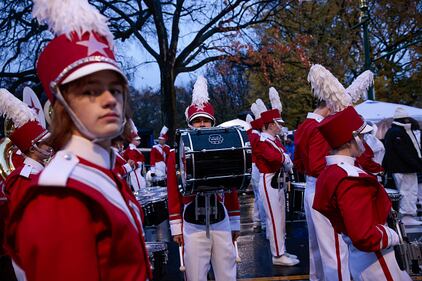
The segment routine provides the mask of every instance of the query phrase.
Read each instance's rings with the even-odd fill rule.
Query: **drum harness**
[[[200,221],[201,221],[200,216],[203,216],[205,220],[204,224],[206,227],[206,237],[210,239],[210,224],[218,222],[224,219],[225,215],[224,208],[219,208],[219,204],[222,205],[218,199],[220,194],[224,202],[224,190],[218,190],[216,191],[211,191],[199,192],[195,194],[194,211],[194,219],[196,224],[201,224]],[[185,212],[185,220],[189,222],[189,217],[190,209],[189,204]]]

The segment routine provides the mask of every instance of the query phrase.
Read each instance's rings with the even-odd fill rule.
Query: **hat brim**
[[[109,63],[103,62],[94,62],[96,63],[91,63],[83,66],[79,68],[73,72],[62,81],[61,84],[65,84],[76,80],[94,73],[105,70],[110,70],[114,71],[118,73],[127,81],[127,79],[121,69],[114,65]]]
[[[211,115],[204,113],[199,113],[195,114],[190,118],[189,123],[192,123],[194,119],[195,119],[199,117],[206,117],[204,118],[210,119],[211,122],[215,122],[215,120]]]
[[[360,134],[365,134],[371,132],[373,129],[373,127],[367,124],[366,124],[362,131],[361,130]]]
[[[284,124],[286,122],[281,118],[277,118],[273,120],[278,123]]]

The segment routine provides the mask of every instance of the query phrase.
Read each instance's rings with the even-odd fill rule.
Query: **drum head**
[[[167,244],[164,242],[145,242],[146,246],[146,247],[149,253],[164,251],[168,250],[167,249]]]

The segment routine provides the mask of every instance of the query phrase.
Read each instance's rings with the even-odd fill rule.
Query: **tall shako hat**
[[[188,124],[191,124],[193,119],[200,117],[205,117],[211,120],[214,126],[215,125],[214,108],[209,102],[209,97],[208,93],[207,80],[203,76],[199,76],[196,81],[194,85],[192,96],[192,102],[190,106],[186,108],[185,115]]]
[[[74,0],[70,1],[54,0],[33,0],[34,4],[32,14],[41,23],[46,22],[50,29],[56,36],[45,48],[39,56],[36,67],[38,75],[49,100],[53,103],[57,99],[62,103],[77,128],[85,137],[97,141],[97,137],[87,129],[77,117],[64,99],[59,89],[59,86],[73,81],[96,72],[104,70],[112,70],[118,73],[126,80],[126,78],[119,66],[112,51],[113,37],[107,25],[107,19],[94,7],[89,4],[87,0]]]
[[[282,108],[282,104],[279,95],[277,91],[274,87],[270,87],[269,92],[269,97],[272,109],[266,111],[261,114],[261,118],[264,125],[269,123],[276,122],[283,123],[284,121],[281,117]]]
[[[347,89],[326,69],[320,65],[313,65],[308,75],[308,80],[311,84],[314,95],[320,99],[325,101],[327,105],[334,114],[325,118],[318,126],[318,128],[324,137],[333,149],[338,147],[354,139],[361,145],[361,141],[358,137],[359,134],[363,134],[371,131],[372,127],[367,124],[357,113],[351,104],[356,102],[362,97],[366,97],[367,90],[373,83],[373,75],[371,71],[366,71],[359,75]]]
[[[9,136],[10,140],[24,153],[28,151],[31,147],[46,136],[48,132],[38,121],[35,113],[24,103],[18,99],[6,89],[0,89],[0,114],[12,120],[15,128]]]
[[[129,119],[130,129],[129,141],[132,142],[134,140],[139,140],[141,139],[139,135],[138,134],[138,130],[132,119]]]
[[[168,134],[167,136],[168,128],[165,126],[163,126],[160,132],[158,139],[165,140],[167,141],[168,139]]]
[[[263,125],[261,117],[262,112],[268,111],[264,103],[261,99],[257,99],[251,106],[251,108],[250,108],[253,114],[254,114],[255,120],[250,122],[251,127],[256,130],[261,130]]]
[[[113,70],[125,77],[116,60],[112,50],[113,44],[113,36],[107,26],[107,19],[85,0],[59,1],[61,0],[34,0],[33,15],[40,22],[47,22],[51,31],[58,36],[50,42],[41,53],[37,63],[37,72],[48,98],[52,101],[54,100],[54,93],[57,86],[73,81],[84,76],[103,70]]]

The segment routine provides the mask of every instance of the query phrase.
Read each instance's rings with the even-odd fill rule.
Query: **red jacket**
[[[115,163],[113,171],[114,172],[117,174],[119,174],[123,177],[124,177],[133,170],[133,169],[124,158],[120,155],[118,151],[115,150],[116,160],[115,158]]]
[[[373,160],[374,154],[372,150],[369,145],[365,142],[363,142],[364,146],[365,146],[365,150],[362,154],[362,155],[356,158],[356,162],[361,168],[367,172],[375,175],[383,172],[384,168],[378,163]]]
[[[170,152],[170,147],[167,145],[162,146],[160,145],[154,145],[151,150],[150,159],[150,166],[153,167],[158,162],[165,162]]]
[[[102,280],[136,280],[143,281],[151,277],[150,268],[141,225],[142,209],[123,180],[106,169],[80,158],[59,152],[28,189],[17,189],[10,206],[10,215],[7,226],[7,249],[14,260],[24,271],[28,280],[34,281],[73,280],[85,281]],[[48,185],[49,182],[59,182],[65,184],[56,186]]]
[[[135,147],[131,145],[129,145],[129,147],[125,150],[124,151],[122,155],[125,160],[127,161],[130,159],[134,161],[136,163],[140,162],[144,163],[145,162],[145,158],[141,151]]]
[[[295,151],[293,163],[297,170],[300,172],[310,176],[317,177],[324,168],[326,164],[325,159],[331,149],[329,145],[325,140],[317,128],[318,123],[322,120],[322,117],[316,114],[309,113],[307,118],[298,128],[295,132],[294,142],[295,144]]]
[[[329,219],[334,228],[337,233],[343,233],[350,237],[354,246],[360,250],[368,252],[376,251],[389,247],[388,235],[384,226],[388,215],[391,209],[391,202],[384,188],[377,181],[373,176],[369,175],[362,170],[353,166],[354,158],[336,155],[327,157],[327,167],[322,171],[317,180],[313,208],[320,212]]]
[[[247,134],[250,144],[252,152],[252,163],[256,163],[256,153],[254,152],[256,149],[257,144],[259,143],[260,137],[260,132],[256,130],[252,129],[247,130]]]
[[[274,173],[279,171],[283,165],[285,159],[284,154],[285,150],[280,141],[276,137],[273,141],[268,136],[268,134],[262,133],[259,141],[256,146],[255,152],[256,156],[256,164],[258,168],[261,173]]]
[[[172,235],[181,234],[181,229],[183,206],[191,202],[195,199],[195,195],[191,196],[182,196],[178,188],[176,172],[175,151],[171,150],[169,157],[167,161],[167,179],[168,201],[169,220],[172,228]],[[240,217],[240,205],[238,199],[238,194],[236,190],[231,190],[233,191],[225,193],[224,200],[224,204],[227,210],[231,224],[235,221],[239,221]],[[219,197],[220,202],[223,201],[221,197]],[[174,227],[176,223],[178,225]]]

